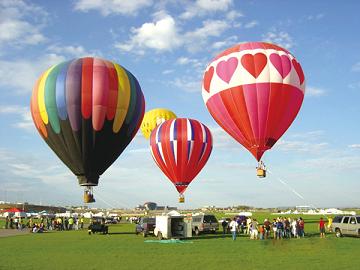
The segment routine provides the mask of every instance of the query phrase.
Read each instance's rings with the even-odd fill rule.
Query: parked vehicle
[[[192,230],[195,235],[199,235],[200,233],[209,232],[216,233],[216,232],[219,228],[219,224],[215,216],[211,214],[194,214],[192,217]]]
[[[117,224],[118,222],[115,218],[109,217],[105,219],[105,224]]]
[[[97,232],[104,234],[108,234],[108,227],[109,226],[105,225],[105,219],[103,218],[92,218],[91,222],[88,228],[88,232],[90,236],[92,232],[93,234]]]
[[[148,234],[153,233],[154,233],[155,223],[155,218],[153,217],[141,217],[136,225],[135,229],[135,233],[137,234],[141,233],[145,238]]]
[[[154,234],[159,240],[166,239],[177,239],[193,237],[192,236],[191,217],[187,217],[179,214],[180,213],[174,214],[170,212],[168,215],[156,216],[156,225],[154,230]]]
[[[333,232],[335,232],[336,236],[339,237],[346,235],[360,236],[360,216],[351,216],[348,215],[344,216],[336,216],[333,220],[331,227]]]

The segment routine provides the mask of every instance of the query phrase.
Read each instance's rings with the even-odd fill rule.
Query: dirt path
[[[29,232],[29,230],[27,229],[22,230],[10,229],[0,229],[0,237],[6,237],[10,236],[21,235],[28,234]]]

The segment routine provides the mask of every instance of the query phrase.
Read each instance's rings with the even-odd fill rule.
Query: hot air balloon
[[[118,157],[132,140],[139,128],[144,114],[145,106],[144,97],[137,79],[127,70],[116,63],[98,58],[86,57],[65,62],[52,66],[40,76],[34,87],[31,99],[31,112],[34,123],[41,136],[59,158],[77,177],[80,185],[85,187],[84,202],[94,202],[92,187],[98,185],[99,177]]]
[[[152,131],[154,129],[160,124],[167,120],[173,119],[177,117],[173,112],[167,109],[161,108],[156,108],[145,113],[142,123],[140,128],[143,135],[146,139],[149,139]]]
[[[207,66],[203,79],[202,90],[203,99],[211,115],[222,128],[249,151],[250,151],[259,163],[258,168],[258,173],[260,177],[266,176],[265,166],[260,161],[265,151],[270,150],[293,122],[300,109],[304,98],[305,86],[304,74],[300,64],[290,52],[276,45],[263,42],[250,42],[237,45],[222,52]]]
[[[176,118],[178,119],[167,120],[154,129],[150,137],[150,147],[153,158],[157,165],[175,186],[180,195],[179,202],[184,202],[184,198],[183,194],[188,186],[205,165],[212,151],[212,136],[209,129],[203,124],[196,120],[184,118]]]

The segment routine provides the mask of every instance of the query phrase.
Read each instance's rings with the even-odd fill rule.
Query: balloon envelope
[[[167,109],[161,108],[156,108],[145,113],[142,123],[140,128],[143,135],[146,139],[149,139],[151,133],[158,125],[167,120],[173,119],[177,117],[173,112]]]
[[[209,129],[203,124],[196,120],[184,118],[178,118],[166,121],[153,130],[150,137],[150,147],[153,158],[158,166],[175,186],[179,193],[182,194],[195,177],[205,165],[212,151],[212,136]]]
[[[300,65],[291,53],[277,45],[261,42],[250,42],[237,45],[224,51],[215,58],[207,67],[203,78],[202,93],[204,101],[209,111],[218,124],[228,133],[252,153],[256,159],[260,160],[264,152],[273,146],[289,127],[294,120],[302,104],[305,88],[305,81],[304,74]]]
[[[144,97],[137,79],[127,70],[116,63],[98,58],[87,57],[64,62],[54,66],[45,71],[37,81],[34,87],[31,99],[31,112],[34,123],[40,134],[48,145],[71,171],[78,177],[80,186],[94,186],[98,184],[99,176],[116,160],[133,138],[138,130],[143,117],[145,106]]]

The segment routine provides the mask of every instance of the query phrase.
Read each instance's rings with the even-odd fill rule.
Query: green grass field
[[[86,230],[23,235],[0,238],[0,269],[88,269],[207,269],[272,269],[276,268],[289,269],[359,269],[360,265],[359,253],[360,249],[360,239],[351,237],[337,238],[333,235],[328,234],[326,239],[320,239],[317,230],[318,216],[305,217],[307,237],[300,239],[266,240],[251,240],[243,235],[233,242],[229,234],[225,239],[219,233],[215,235],[210,234],[187,240],[182,244],[145,243],[144,240],[156,239],[152,237],[145,238],[134,234],[134,224],[120,224],[110,226],[110,235],[88,235]],[[257,218],[262,221],[267,214],[256,214]],[[2,221],[0,227],[4,226]]]

